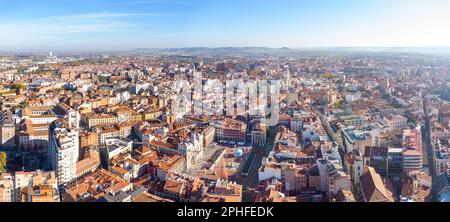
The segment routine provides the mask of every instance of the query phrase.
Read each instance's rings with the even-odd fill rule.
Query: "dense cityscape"
[[[105,221],[109,215],[114,221],[149,220],[193,219],[200,221],[255,217],[280,221],[301,220],[310,217],[326,221],[343,220],[404,220],[445,216],[450,197],[450,28],[450,1],[446,0],[163,0],[0,0],[0,214],[40,219]]]
[[[105,53],[3,53],[0,57],[0,202],[446,202],[450,201],[450,57],[439,55],[401,52],[323,51],[282,48],[182,48],[176,49],[150,49]],[[215,113],[179,112],[176,105],[180,81],[200,85],[201,91],[187,91],[192,98],[218,108]],[[267,98],[250,100],[249,89],[253,83],[260,95],[263,90],[258,84],[264,81],[275,82],[280,86]],[[222,86],[235,79],[247,84],[243,91],[232,89],[237,98],[230,101]],[[246,108],[258,106],[261,112],[224,112],[229,108],[237,108],[240,102]],[[277,107],[275,114],[264,112],[270,104]],[[188,110],[199,108],[195,103],[188,103]],[[275,123],[266,121],[268,116],[277,117]],[[213,90],[215,84],[221,86]]]

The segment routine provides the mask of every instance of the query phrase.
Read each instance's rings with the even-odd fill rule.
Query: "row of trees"
[[[0,172],[6,172],[7,162],[7,154],[4,152],[0,152]]]
[[[15,83],[15,84],[8,85],[7,88],[11,89],[12,90],[16,90],[20,89],[25,90],[27,89],[27,86],[22,84]]]

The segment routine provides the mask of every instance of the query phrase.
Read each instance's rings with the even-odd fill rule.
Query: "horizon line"
[[[44,53],[49,52],[70,53],[104,53],[127,52],[141,50],[163,50],[186,49],[193,49],[197,48],[210,49],[222,49],[226,48],[235,49],[256,48],[267,49],[280,49],[299,50],[303,49],[310,50],[324,50],[343,49],[347,49],[357,51],[361,51],[361,49],[423,49],[441,49],[450,50],[450,46],[307,46],[291,47],[285,46],[281,47],[261,46],[219,46],[215,47],[205,46],[186,46],[184,47],[138,47],[127,49],[100,49],[96,50],[92,49],[50,49],[52,48],[44,49],[27,49],[5,50],[0,49],[0,53]]]

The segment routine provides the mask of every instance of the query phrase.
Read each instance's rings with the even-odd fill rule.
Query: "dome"
[[[237,157],[242,157],[243,153],[242,149],[236,149],[234,153],[234,156]]]

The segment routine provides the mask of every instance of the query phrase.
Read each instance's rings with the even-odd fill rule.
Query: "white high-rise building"
[[[48,150],[49,158],[51,165],[52,169],[54,170],[58,180],[59,185],[65,184],[71,182],[75,180],[77,176],[76,173],[76,164],[78,160],[79,156],[79,132],[71,128],[67,122],[62,119],[58,119],[51,124],[49,130],[49,137]]]
[[[287,68],[285,80],[285,85],[286,89],[289,89],[291,85],[291,74],[289,68],[289,66],[287,66]]]

